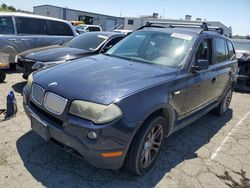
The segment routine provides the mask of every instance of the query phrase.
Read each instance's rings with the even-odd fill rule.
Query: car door
[[[187,73],[186,77],[187,79],[187,84],[186,89],[185,89],[181,92],[184,96],[184,100],[182,105],[182,109],[180,114],[180,118],[183,118],[201,109],[205,106],[213,102],[214,98],[214,93],[216,89],[216,74],[217,76],[216,70],[213,69],[212,64],[213,59],[212,58],[212,50],[213,46],[212,45],[213,41],[212,38],[204,38],[197,46],[195,54],[193,58],[193,62],[192,63],[194,67],[196,63],[196,62],[203,59],[208,61],[210,65],[208,69],[195,72],[195,73],[191,71]]]
[[[16,23],[18,40],[18,53],[34,48],[42,47],[46,46],[59,44],[65,42],[73,37],[73,33],[70,29],[69,36],[67,36],[68,33],[67,33],[70,28],[61,27],[61,22],[53,21],[48,21],[45,19],[41,19],[25,17],[16,17],[15,19]]]
[[[233,71],[234,65],[235,65],[237,60],[232,59],[232,54],[230,58],[228,47],[229,48],[228,43],[227,45],[227,40],[221,37],[215,37],[214,41],[214,67],[217,71],[217,85],[216,94],[217,98],[221,97],[226,89],[229,85],[230,83],[230,79],[232,79],[233,73],[234,69]],[[231,45],[230,49],[231,51],[233,50],[234,51],[232,44]]]

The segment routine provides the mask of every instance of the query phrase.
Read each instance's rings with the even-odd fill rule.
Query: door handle
[[[24,41],[28,41],[32,39],[27,38],[23,38],[20,40]]]
[[[8,39],[8,41],[17,42],[18,42],[17,39]]]
[[[217,79],[215,78],[214,77],[211,81],[212,84],[215,84]]]

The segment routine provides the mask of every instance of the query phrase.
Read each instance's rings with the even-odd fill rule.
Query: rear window
[[[46,20],[41,19],[29,18],[20,17],[16,17],[16,21],[17,29],[18,34],[31,35],[45,35],[47,34],[46,25]]]
[[[228,58],[228,54],[226,53],[227,49],[226,48],[224,39],[220,38],[215,38],[215,53],[216,63],[218,63],[225,62]]]
[[[0,17],[0,34],[3,34],[8,35],[16,33],[14,31],[14,29],[12,17]]]
[[[85,50],[92,51],[94,50],[106,40],[108,39],[108,37],[95,32],[86,32],[88,33],[84,33],[80,35],[79,35],[71,40],[67,43],[66,42],[65,46],[73,48],[83,49]]]
[[[71,29],[69,25],[63,22],[55,21],[47,21],[48,28],[47,28],[48,30],[48,34],[51,35],[67,36],[72,36],[74,35],[72,30]]]
[[[92,31],[100,31],[100,28],[98,27],[88,27],[87,30]]]

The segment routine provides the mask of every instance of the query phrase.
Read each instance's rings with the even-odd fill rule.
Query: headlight
[[[35,63],[32,67],[33,70],[38,70],[39,69],[51,67],[56,65],[59,64],[66,62],[64,59],[63,61],[59,61],[45,62],[39,62],[39,61]]]
[[[30,89],[33,82],[33,74],[31,73],[28,78],[27,83],[27,85]]]
[[[122,113],[119,107],[114,104],[108,105],[103,105],[89,102],[77,100],[73,101],[70,108],[69,113],[76,116],[92,121],[97,124],[103,124],[108,123],[116,119],[122,115]]]

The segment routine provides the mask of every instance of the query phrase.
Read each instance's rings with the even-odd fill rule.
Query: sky
[[[225,26],[232,26],[233,31],[233,35],[250,35],[250,0],[153,0],[125,0],[121,1],[117,0],[70,0],[6,0],[1,2],[13,6],[16,8],[31,11],[33,11],[33,6],[35,6],[47,4],[75,9],[109,15],[126,17],[124,16],[133,17],[144,15],[150,15],[154,12],[158,13],[165,18],[177,19],[184,18],[186,14],[192,15],[192,19],[199,18],[205,19],[208,21],[218,21],[222,22]]]

